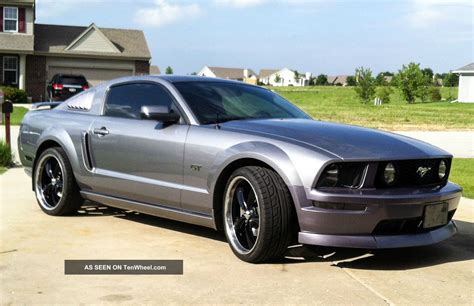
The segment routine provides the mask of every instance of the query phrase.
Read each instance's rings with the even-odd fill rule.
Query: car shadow
[[[474,223],[459,220],[455,220],[459,233],[447,240],[430,246],[395,249],[370,250],[362,249],[299,245],[290,246],[284,258],[272,261],[268,264],[295,264],[307,262],[329,262],[333,267],[369,270],[406,270],[438,265],[446,263],[470,260],[474,259]],[[92,217],[103,216],[111,216],[148,225],[163,228],[182,233],[194,235],[204,238],[226,243],[225,234],[209,228],[130,211],[109,207],[99,204],[87,202],[81,208],[76,216]]]

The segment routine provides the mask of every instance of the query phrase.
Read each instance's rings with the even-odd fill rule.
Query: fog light
[[[440,179],[444,179],[446,177],[447,171],[447,166],[445,161],[443,160],[440,161],[438,169],[438,174]]]
[[[384,172],[384,180],[387,185],[391,185],[395,182],[396,178],[396,171],[395,167],[392,163],[388,163],[385,167]]]

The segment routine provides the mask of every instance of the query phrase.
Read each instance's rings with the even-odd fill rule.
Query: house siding
[[[135,75],[149,75],[150,73],[150,65],[149,61],[135,61]]]
[[[46,56],[27,55],[26,60],[26,88],[28,95],[32,97],[33,102],[43,101],[46,100],[45,94],[46,82]]]

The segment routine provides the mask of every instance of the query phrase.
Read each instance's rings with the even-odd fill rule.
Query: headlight
[[[362,179],[364,175],[367,163],[335,163],[327,166],[321,175],[318,182],[316,186],[317,188],[332,187],[359,188],[362,183]]]
[[[384,180],[387,185],[393,185],[396,180],[396,171],[395,167],[393,163],[387,163],[384,170]]]
[[[443,160],[441,160],[438,167],[438,174],[440,179],[444,179],[446,177],[447,171],[447,166],[445,161]]]

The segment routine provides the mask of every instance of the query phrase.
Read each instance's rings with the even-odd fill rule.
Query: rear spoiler
[[[32,104],[31,110],[35,110],[45,107],[43,108],[50,107],[48,108],[52,109],[61,104],[63,102],[40,102]]]

